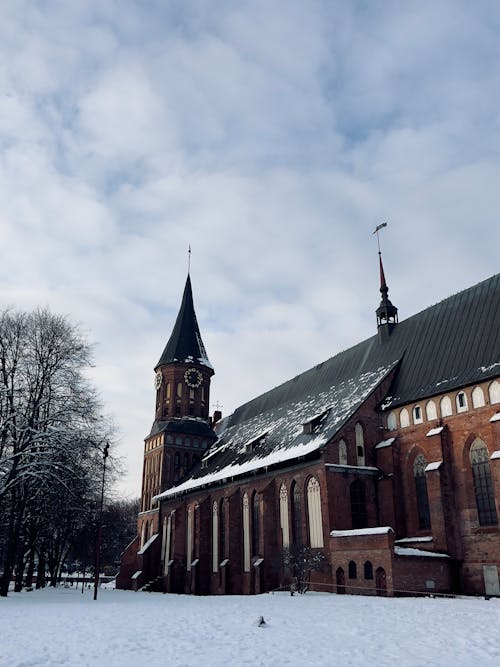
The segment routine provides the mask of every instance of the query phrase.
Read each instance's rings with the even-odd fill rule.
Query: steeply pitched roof
[[[207,355],[201,336],[194,308],[190,276],[188,274],[182,300],[181,306],[171,335],[156,367],[177,362],[180,363],[198,363],[212,368]]]
[[[163,493],[161,497],[166,497],[208,484],[312,454],[332,438],[391,370],[396,369],[390,392],[384,407],[401,405],[500,375],[500,273],[481,283],[428,308],[396,325],[389,338],[383,342],[375,335],[241,406],[224,421],[225,429],[205,458],[205,463],[193,469],[188,479]],[[315,433],[304,434],[302,424],[324,413],[324,417]]]

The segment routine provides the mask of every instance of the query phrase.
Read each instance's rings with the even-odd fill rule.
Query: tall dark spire
[[[391,302],[388,297],[389,290],[386,282],[380,249],[379,251],[380,288],[380,290],[382,297],[380,305],[377,309],[376,313],[377,317],[377,322],[379,333],[379,337],[381,341],[385,340],[391,333],[398,321],[398,310]]]
[[[158,363],[155,368],[176,362],[181,363],[198,363],[206,366],[211,367],[201,336],[194,308],[190,275],[188,274],[182,300],[181,306],[171,335]]]

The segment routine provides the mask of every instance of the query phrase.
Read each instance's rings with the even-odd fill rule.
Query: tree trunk
[[[25,587],[31,588],[33,584],[33,580],[35,561],[35,544],[32,544],[30,548],[28,559],[28,565],[26,574],[25,579]]]
[[[45,546],[42,544],[38,552],[39,557],[37,569],[37,574],[36,589],[44,588],[46,583],[45,578],[45,566],[46,562],[45,557]]]

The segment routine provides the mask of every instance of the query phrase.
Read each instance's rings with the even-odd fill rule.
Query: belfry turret
[[[389,289],[387,285],[382,260],[381,253],[379,250],[380,286],[380,290],[382,298],[379,306],[376,311],[379,341],[383,342],[388,339],[398,322],[398,309],[393,305],[388,296]]]

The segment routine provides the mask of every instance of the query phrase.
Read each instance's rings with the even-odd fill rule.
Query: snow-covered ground
[[[241,665],[264,666],[320,666],[370,665],[399,667],[432,665],[462,667],[500,665],[500,601],[477,599],[390,599],[308,593],[304,596],[291,596],[285,593],[243,597],[197,597],[101,590],[97,601],[93,601],[92,592],[61,588],[10,595],[7,599],[0,598],[0,666],[5,667],[31,667],[45,665],[148,667],[214,666],[237,667]],[[267,624],[258,628],[257,621],[262,614]]]

